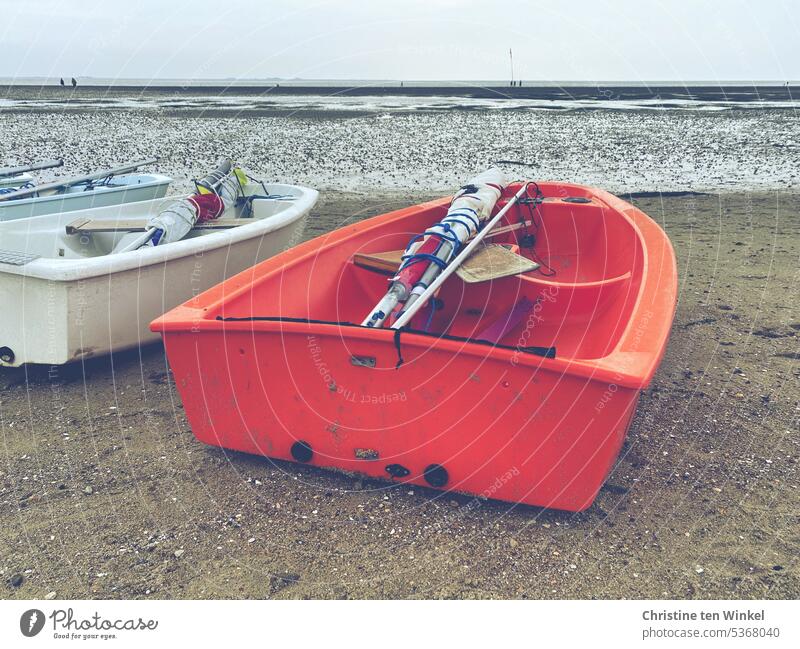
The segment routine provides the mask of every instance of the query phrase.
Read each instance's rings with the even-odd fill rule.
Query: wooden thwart
[[[148,218],[138,218],[111,220],[97,220],[82,218],[71,222],[65,226],[67,235],[80,234],[88,234],[104,232],[146,232]],[[227,229],[254,222],[252,218],[221,218],[196,224],[193,229]]]
[[[513,252],[508,247],[498,244],[487,244],[480,247],[457,268],[455,272],[466,283],[476,283],[532,271],[538,268],[539,264]],[[352,259],[355,264],[366,269],[389,274],[394,274],[400,265],[404,251],[397,250],[378,253],[356,253]]]
[[[353,262],[357,265],[367,269],[389,274],[393,274],[397,271],[402,260],[403,250],[390,251],[378,253],[356,253],[353,258]]]

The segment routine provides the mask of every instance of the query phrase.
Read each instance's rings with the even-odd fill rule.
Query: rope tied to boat
[[[413,264],[422,261],[427,261],[437,264],[443,269],[446,265],[447,261],[435,256],[441,250],[441,243],[446,242],[450,243],[452,247],[450,255],[456,254],[463,244],[463,242],[454,229],[455,224],[463,227],[468,234],[478,229],[480,225],[476,210],[469,208],[462,208],[460,212],[450,212],[445,218],[431,226],[422,233],[414,236],[407,245],[404,253],[401,258],[403,262],[399,270],[407,268]],[[412,252],[414,245],[428,237],[436,237],[441,241],[433,253],[417,252]]]
[[[12,187],[0,188],[0,194],[7,194],[16,192],[20,190],[29,189],[35,187],[34,182],[29,181],[17,187]]]
[[[533,228],[533,233],[529,233],[527,223],[525,217],[521,215],[521,221],[525,235],[520,238],[520,246],[530,250],[530,256],[532,260],[539,264],[539,268],[535,270],[545,277],[551,277],[556,275],[556,270],[542,259],[535,249],[540,225],[536,218],[536,214],[540,209],[544,196],[538,184],[534,181],[525,181],[525,196],[518,201],[522,205],[528,208],[531,224]],[[532,197],[530,193],[530,187],[535,187],[535,193]],[[544,271],[543,268],[547,268],[547,272]]]
[[[404,360],[402,356],[400,336],[403,329],[396,329],[393,338],[394,343],[397,353],[398,358],[394,369],[399,369],[404,362]]]

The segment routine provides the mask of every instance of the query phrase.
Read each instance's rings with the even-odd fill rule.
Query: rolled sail
[[[161,245],[183,239],[196,224],[217,218],[228,208],[234,205],[242,193],[242,184],[230,159],[222,159],[215,170],[196,183],[198,190],[196,194],[175,202],[148,220],[147,229],[155,229],[156,233],[151,240],[152,245]]]
[[[503,174],[498,168],[492,168],[478,175],[457,192],[444,218],[410,241],[404,254],[402,263],[396,275],[390,279],[390,288],[384,297],[364,320],[362,326],[379,327],[399,308],[397,315],[412,305],[436,277],[458,253],[461,247],[478,231],[481,223],[489,218],[496,203],[507,183]]]

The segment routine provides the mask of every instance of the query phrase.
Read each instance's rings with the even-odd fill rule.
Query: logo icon
[[[42,629],[45,623],[45,615],[40,609],[31,609],[24,612],[20,619],[20,628],[23,635],[27,637],[32,637],[37,635]]]

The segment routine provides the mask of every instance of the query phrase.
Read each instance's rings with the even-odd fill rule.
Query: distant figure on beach
[[[64,87],[65,85],[64,79],[62,78],[60,78],[60,83],[61,87]]]
[[[77,86],[77,82],[75,78],[71,78],[71,83],[73,88],[75,88]]]

